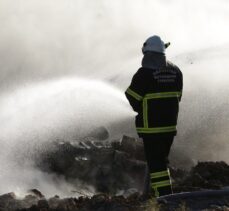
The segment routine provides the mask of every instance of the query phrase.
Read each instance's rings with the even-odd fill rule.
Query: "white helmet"
[[[163,54],[165,53],[165,49],[170,45],[170,43],[166,43],[166,44],[162,41],[160,37],[156,35],[149,37],[145,42],[143,45],[142,50],[143,54],[144,54],[149,51],[152,52],[163,53]]]

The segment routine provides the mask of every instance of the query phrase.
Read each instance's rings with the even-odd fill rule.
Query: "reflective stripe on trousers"
[[[160,192],[160,188],[167,187],[169,186],[169,188],[171,191],[171,183],[169,169],[168,170],[157,172],[152,173],[150,174],[151,182],[151,186],[154,191],[156,197],[159,197],[161,195]],[[168,195],[169,194],[172,192],[170,191],[168,191]]]

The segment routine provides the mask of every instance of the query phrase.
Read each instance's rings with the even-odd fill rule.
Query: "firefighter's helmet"
[[[162,41],[160,37],[156,35],[149,37],[145,42],[143,45],[142,49],[142,53],[145,54],[147,52],[154,52],[161,53],[165,54],[165,50],[170,44],[171,43],[166,43],[166,44]]]

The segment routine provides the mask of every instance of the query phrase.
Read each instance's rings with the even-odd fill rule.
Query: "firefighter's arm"
[[[180,94],[179,101],[181,101],[183,90],[183,75],[181,71],[180,70],[179,84],[179,88]]]
[[[140,108],[143,98],[146,92],[148,78],[141,68],[133,77],[130,85],[125,92],[125,94],[128,100],[134,111],[138,112]]]

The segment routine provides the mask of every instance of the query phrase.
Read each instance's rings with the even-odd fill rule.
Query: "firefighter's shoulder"
[[[167,68],[170,68],[174,70],[175,71],[176,71],[182,75],[182,73],[179,67],[170,61],[167,60],[166,62],[167,64]]]
[[[138,78],[149,78],[147,77],[151,74],[150,73],[149,69],[141,67],[140,67],[134,75],[133,77]]]

